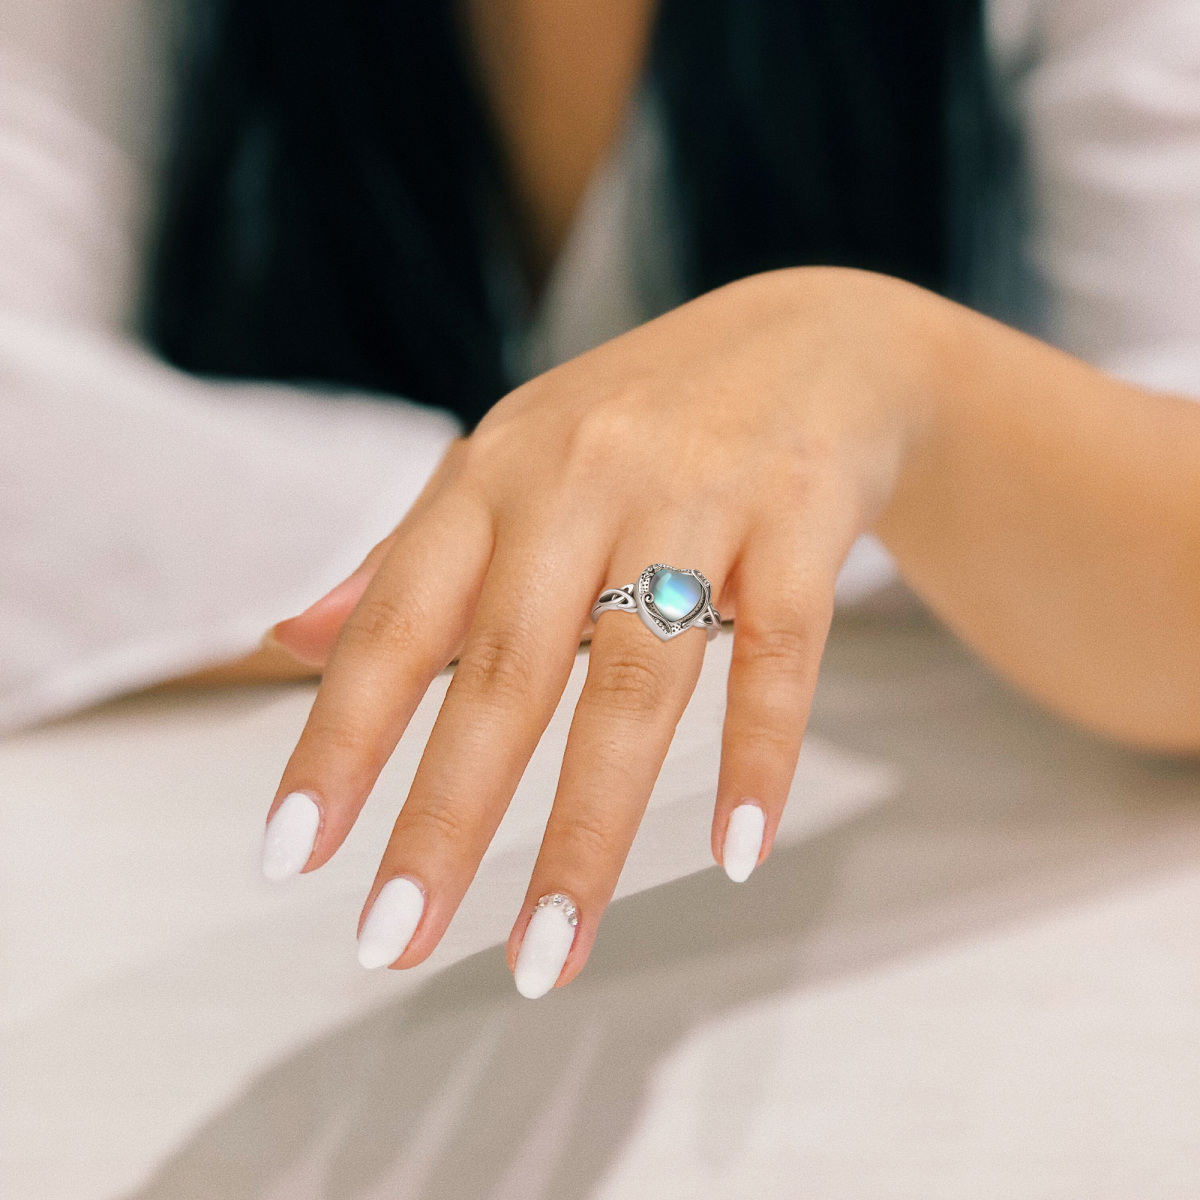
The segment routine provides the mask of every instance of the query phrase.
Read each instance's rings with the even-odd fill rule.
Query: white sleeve
[[[8,0],[0,12],[0,732],[251,650],[271,623],[302,608],[347,574],[414,500],[458,426],[448,415],[401,402],[324,394],[289,387],[208,384],[166,367],[124,331],[134,306],[145,202],[153,170],[150,59],[163,48],[144,0]]]
[[[1022,314],[1022,324],[1051,342],[1132,383],[1200,398],[1200,0],[987,0],[990,46],[1024,146],[1029,224],[1025,258],[1034,275],[1038,311]],[[858,542],[839,579],[838,597],[849,602],[867,596],[895,573],[885,552],[871,538]]]
[[[993,34],[1013,68],[1013,96],[1024,130],[1032,201],[1030,255],[1048,302],[1043,331],[1049,340],[1119,376],[1144,385],[1200,397],[1200,4],[1193,0],[993,0]]]

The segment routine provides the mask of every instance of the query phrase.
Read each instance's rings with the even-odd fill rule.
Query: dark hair
[[[147,335],[168,359],[189,370],[218,375],[330,382],[395,393],[451,408],[472,425],[508,388],[501,323],[487,249],[512,210],[489,124],[464,56],[452,0],[193,0],[187,20],[179,105],[147,295]],[[687,286],[694,294],[751,273],[787,265],[840,264],[888,272],[945,292],[962,294],[995,142],[979,0],[661,0],[649,69],[667,127]]]

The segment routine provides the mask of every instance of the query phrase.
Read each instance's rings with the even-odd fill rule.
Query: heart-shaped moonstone
[[[650,577],[649,592],[658,612],[669,621],[680,621],[694,611],[703,598],[703,586],[693,575],[668,568],[661,568]]]

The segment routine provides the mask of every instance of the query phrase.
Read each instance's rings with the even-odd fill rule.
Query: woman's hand
[[[321,866],[341,844],[433,676],[458,654],[457,669],[367,901],[367,915],[387,882],[400,879],[365,924],[360,946],[368,963],[415,966],[433,950],[460,902],[565,686],[590,608],[603,588],[628,584],[654,561],[703,571],[720,612],[737,618],[712,841],[719,862],[731,811],[748,803],[766,819],[758,859],[768,853],[794,771],[830,617],[835,578],[847,550],[887,499],[930,392],[926,357],[944,304],[912,287],[876,275],[805,269],[752,278],[706,296],[522,386],[495,406],[473,434],[455,445],[413,509],[357,574],[304,619],[278,627],[277,636],[311,659],[345,617],[306,727],[282,777],[267,838],[267,871],[275,875]],[[538,937],[517,972],[527,994],[570,981],[588,954],[680,716],[698,677],[706,639],[695,629],[662,643],[635,618],[611,613],[596,623],[586,683],[572,723],[553,811],[508,952],[513,965],[538,898],[561,892],[579,911],[572,944],[565,924]]]
[[[284,774],[268,823],[263,870],[273,878],[321,866],[340,845],[433,676],[457,655],[459,663],[365,907],[358,948],[364,965],[415,966],[433,950],[462,898],[565,685],[591,607],[603,588],[629,584],[652,562],[701,570],[711,582],[717,609],[737,618],[712,837],[714,857],[740,878],[769,851],[793,774],[831,614],[835,576],[855,535],[872,526],[887,542],[907,579],[951,626],[1021,687],[1082,724],[1134,743],[1172,751],[1200,751],[1200,405],[1117,382],[1065,354],[919,289],[884,277],[839,269],[802,269],[757,276],[714,292],[530,382],[499,402],[471,436],[455,444],[413,509],[352,577],[304,615],[276,628],[278,640],[304,660],[328,663],[311,715]],[[547,831],[508,948],[520,991],[533,996],[569,981],[584,964],[681,713],[698,676],[706,638],[695,629],[662,643],[637,620],[616,612],[598,620]],[[568,897],[579,919],[573,928],[562,904],[534,910],[549,895]]]

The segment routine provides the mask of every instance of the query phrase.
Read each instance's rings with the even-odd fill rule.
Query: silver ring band
[[[710,641],[716,635],[721,625],[721,617],[712,604],[711,584],[699,570],[683,570],[658,563],[647,567],[635,583],[602,591],[590,614],[594,623],[600,614],[610,611],[636,613],[650,631],[664,642],[694,627],[704,628]]]

